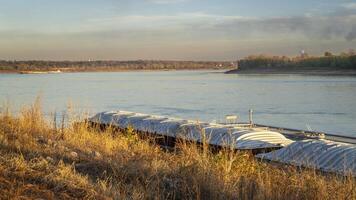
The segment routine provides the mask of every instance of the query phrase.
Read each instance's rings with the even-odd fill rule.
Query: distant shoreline
[[[296,57],[276,56],[257,55],[257,56],[252,55],[238,61],[237,66],[234,70],[227,71],[226,74],[285,74],[304,75],[327,76],[356,76],[356,56],[355,52],[351,51],[347,53],[342,53],[339,55],[333,55],[329,52],[325,52],[323,56],[315,57],[304,54]]]
[[[176,71],[201,71],[208,70],[219,71],[223,71],[220,73],[230,74],[253,75],[300,75],[323,76],[356,76],[356,70],[332,70],[334,71],[326,70],[318,70],[314,69],[306,70],[295,70],[289,69],[291,70],[267,69],[243,69],[243,70],[227,68],[224,69],[220,68],[200,68],[198,69],[189,68],[185,69],[124,69],[102,70],[88,70],[60,69],[60,71],[56,71],[50,70],[47,71],[43,70],[39,71],[39,70],[28,71],[8,70],[0,70],[0,74],[51,74],[74,73],[93,73],[98,72],[103,73],[108,72],[106,73],[115,72],[153,72]]]
[[[12,61],[0,60],[0,73],[19,73],[32,74],[47,73],[59,71],[63,73],[70,72],[112,72],[135,71],[159,71],[182,70],[208,70],[212,69],[221,70],[228,70],[234,67],[231,62],[223,61],[186,61],[152,60],[140,60],[122,61],[108,60],[86,61],[43,61],[45,60]]]
[[[356,76],[356,70],[325,70],[311,69],[297,70],[291,69],[287,70],[283,69],[266,69],[260,68],[262,69],[242,69],[244,70],[235,69],[225,72],[225,74],[237,74],[252,75],[256,75],[260,74],[265,75],[303,75],[324,76]]]
[[[39,71],[36,70],[32,71],[27,71],[9,70],[0,70],[0,74],[52,74],[71,73],[89,73],[94,72],[92,73],[99,72],[143,72],[170,71],[198,71],[211,70],[218,71],[227,70],[231,70],[231,68],[201,68],[197,69],[191,68],[186,68],[182,69],[125,69],[105,70],[72,70],[74,69],[69,70],[63,69],[65,70],[60,70],[60,72],[56,72],[52,70],[44,71],[45,70]]]

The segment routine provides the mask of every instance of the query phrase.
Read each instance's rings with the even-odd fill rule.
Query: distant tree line
[[[238,70],[260,69],[287,70],[306,70],[310,69],[319,70],[331,69],[329,70],[350,69],[356,69],[356,55],[354,51],[350,50],[349,52],[338,55],[334,55],[329,52],[325,52],[323,56],[318,57],[308,56],[307,54],[303,54],[299,56],[293,58],[284,56],[267,56],[265,55],[249,56],[245,58],[238,61]]]
[[[229,62],[207,61],[161,61],[147,60],[125,61],[60,61],[43,61],[39,60],[23,61],[16,61],[0,60],[0,71],[50,71],[54,70],[71,71],[105,71],[128,70],[159,70],[182,69],[222,69],[231,68],[232,64]]]

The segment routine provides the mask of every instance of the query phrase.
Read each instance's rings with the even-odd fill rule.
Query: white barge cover
[[[297,166],[301,166],[321,170],[327,172],[334,172],[338,173],[356,175],[356,145],[349,144],[336,142],[327,140],[304,140],[302,141],[297,141],[291,144],[284,148],[268,153],[262,154],[258,154],[256,157],[263,159],[285,163]]]
[[[87,120],[97,123],[116,126],[120,128],[126,128],[129,126],[138,131],[142,131],[171,137],[180,138],[195,142],[206,142],[212,145],[224,147],[231,147],[235,149],[258,149],[283,147],[291,143],[292,141],[286,138],[280,133],[263,129],[242,127],[236,126],[209,123],[173,118],[122,111],[111,111],[109,112],[104,112],[100,113]]]

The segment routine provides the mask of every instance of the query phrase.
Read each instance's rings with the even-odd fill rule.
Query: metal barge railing
[[[311,131],[296,129],[288,128],[258,124],[253,124],[254,127],[266,128],[269,130],[275,131],[279,132],[284,135],[288,138],[296,140],[307,139],[320,139],[331,140],[331,141],[347,143],[352,144],[356,144],[356,137],[348,136],[338,135],[322,132],[315,131]]]
[[[242,126],[260,128],[264,129],[278,132],[286,136],[287,138],[295,140],[312,139],[324,139],[333,141],[338,142],[340,142],[352,144],[356,144],[356,137],[339,135],[327,133],[316,131],[311,131],[296,129],[282,127],[266,125],[261,124],[257,124],[253,122],[253,111],[251,108],[249,111],[249,122],[243,123],[237,123],[238,116],[234,115],[226,115],[226,122],[221,124],[234,124],[237,126]]]

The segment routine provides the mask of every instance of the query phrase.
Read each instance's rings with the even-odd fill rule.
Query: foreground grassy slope
[[[175,152],[166,152],[147,140],[139,139],[130,129],[124,133],[114,133],[110,130],[103,132],[87,129],[85,125],[71,125],[65,128],[55,129],[53,123],[46,121],[40,111],[39,103],[23,110],[19,116],[14,116],[3,110],[0,116],[0,199],[34,199],[38,198],[51,199],[356,199],[356,183],[353,178],[321,175],[312,170],[302,170],[285,166],[276,166],[255,161],[248,153],[238,153],[225,150],[215,154],[210,153],[206,148],[197,148],[194,144],[179,143]]]

